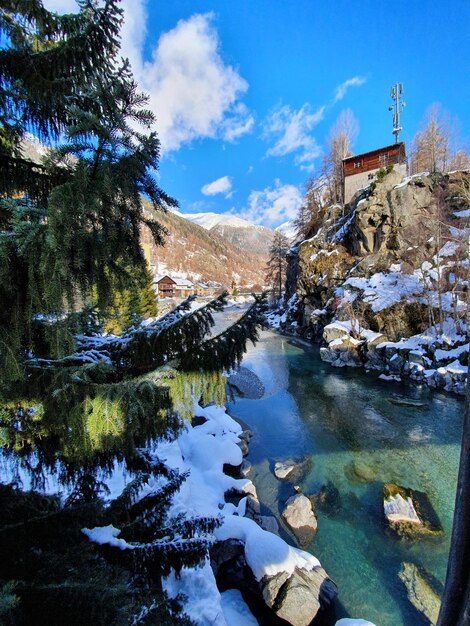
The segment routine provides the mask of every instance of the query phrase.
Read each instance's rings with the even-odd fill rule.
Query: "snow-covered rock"
[[[436,514],[426,494],[394,484],[386,484],[383,489],[384,493],[384,514],[391,528],[401,535],[416,537],[417,536],[435,536],[443,534],[442,527]]]

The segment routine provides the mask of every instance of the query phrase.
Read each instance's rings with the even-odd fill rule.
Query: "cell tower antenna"
[[[402,101],[404,91],[402,83],[397,83],[393,86],[392,86],[390,95],[395,104],[389,106],[389,111],[393,111],[393,130],[392,132],[395,136],[395,143],[397,144],[399,141],[399,134],[402,130],[402,127],[400,125],[400,115],[402,110],[406,105],[406,103]]]

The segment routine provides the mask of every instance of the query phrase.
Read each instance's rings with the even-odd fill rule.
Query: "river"
[[[246,421],[253,432],[248,459],[255,466],[249,477],[256,485],[259,497],[264,506],[279,518],[283,503],[293,492],[292,485],[279,482],[273,475],[274,462],[309,455],[312,461],[311,469],[299,485],[305,494],[315,493],[325,484],[338,490],[334,505],[329,511],[318,510],[318,532],[309,549],[321,562],[339,589],[335,618],[348,616],[370,620],[378,626],[418,626],[430,623],[409,603],[405,588],[398,576],[402,561],[420,565],[442,585],[445,576],[457,476],[463,406],[462,400],[418,386],[406,386],[378,380],[377,374],[351,368],[337,369],[320,361],[319,349],[265,330],[257,346],[248,348],[243,364],[257,374],[265,386],[265,395],[260,400],[236,399],[229,403],[230,412]],[[383,483],[392,482],[427,493],[446,533],[441,539],[412,541],[397,538],[384,523],[382,491]],[[398,406],[388,401],[394,394],[425,402],[425,407]],[[372,479],[363,483],[351,472],[352,462],[365,466]]]

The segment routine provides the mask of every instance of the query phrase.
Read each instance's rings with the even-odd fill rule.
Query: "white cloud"
[[[355,77],[348,79],[338,86],[336,88],[333,102],[335,103],[343,99],[350,87],[358,87],[362,85],[366,82],[366,77],[356,76]]]
[[[121,33],[121,53],[130,60],[133,73],[140,90],[149,94],[148,106],[157,116],[156,128],[162,145],[162,152],[177,150],[184,144],[199,138],[215,138],[232,142],[253,129],[254,118],[239,98],[248,90],[248,84],[232,66],[225,64],[220,54],[220,40],[211,14],[196,14],[185,20],[180,20],[173,29],[162,34],[157,42],[149,42],[154,46],[149,60],[144,60],[143,52],[147,37],[147,21],[146,0],[121,0],[124,11],[124,22]],[[71,0],[45,0],[46,7],[59,11],[76,10],[76,4]]]
[[[271,112],[264,124],[264,137],[277,137],[275,145],[266,152],[266,156],[284,156],[291,153],[296,153],[294,162],[302,168],[309,169],[313,160],[321,154],[321,150],[316,140],[311,133],[313,129],[323,118],[325,110],[324,105],[312,113],[310,105],[306,103],[298,110],[293,110],[289,105],[279,106]]]
[[[233,67],[224,64],[219,52],[220,44],[218,33],[212,24],[213,14],[196,14],[186,20],[180,20],[173,29],[161,35],[153,51],[151,60],[146,62],[141,58],[144,36],[142,27],[146,20],[143,0],[124,0],[125,12],[125,26],[123,34],[123,52],[130,57],[133,72],[141,89],[150,95],[149,106],[157,115],[157,129],[164,151],[176,150],[183,144],[198,138],[218,138],[228,141],[233,141],[251,130],[254,123],[253,118],[244,104],[238,100],[248,90],[248,84]],[[143,15],[135,19],[136,7]]]
[[[229,193],[232,187],[231,179],[227,176],[224,176],[210,183],[206,184],[201,188],[201,192],[205,195],[211,196],[223,193],[227,194],[226,197],[231,197],[232,193]]]
[[[249,196],[248,201],[248,207],[237,214],[241,217],[253,223],[267,226],[274,227],[288,220],[296,217],[299,208],[302,202],[302,195],[298,187],[290,184],[283,185],[279,179],[276,179],[273,187],[268,187],[261,191],[252,191]]]

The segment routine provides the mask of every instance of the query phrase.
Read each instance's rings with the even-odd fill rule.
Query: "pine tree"
[[[164,243],[164,228],[143,214],[143,196],[163,211],[178,203],[159,188],[152,173],[159,166],[159,140],[151,130],[154,115],[145,109],[146,98],[137,92],[127,61],[117,65],[117,39],[122,18],[116,0],[108,0],[100,10],[92,0],[82,0],[78,16],[58,16],[45,10],[39,0],[2,3],[0,28],[7,44],[0,54],[0,368],[4,374],[0,386],[2,434],[5,455],[13,455],[19,466],[29,471],[34,485],[39,486],[46,470],[54,471],[71,492],[65,507],[51,501],[39,512],[33,494],[26,507],[28,516],[18,516],[13,529],[9,519],[0,518],[1,580],[31,581],[23,586],[17,616],[40,596],[45,606],[61,606],[62,623],[76,623],[86,605],[89,623],[111,623],[109,614],[96,616],[100,601],[98,587],[88,583],[90,577],[64,566],[60,543],[66,534],[70,563],[92,568],[93,560],[87,549],[82,556],[80,528],[115,523],[134,547],[130,551],[103,550],[104,559],[96,563],[103,577],[117,566],[121,582],[121,595],[132,580],[134,607],[149,599],[147,614],[151,620],[158,608],[151,598],[161,597],[160,575],[195,564],[207,553],[209,533],[218,520],[167,520],[168,503],[184,479],[142,451],[155,437],[175,437],[187,407],[177,404],[188,390],[222,402],[223,382],[219,371],[239,364],[248,340],[256,341],[264,303],[261,296],[241,319],[219,336],[207,338],[214,324],[213,313],[224,308],[225,295],[191,312],[192,297],[160,319],[144,326],[132,325],[122,336],[103,336],[98,321],[106,321],[106,312],[116,303],[116,295],[128,293],[129,314],[150,313],[148,279],[138,233],[146,223],[158,243]],[[104,508],[100,498],[105,486],[96,477],[98,468],[111,472],[117,458],[136,476],[133,484],[119,500]],[[52,148],[43,164],[32,163],[19,154],[20,141],[27,128],[49,143],[65,138],[63,144]],[[150,476],[162,476],[166,481],[161,490],[137,500],[137,493]],[[17,506],[21,496],[16,490],[10,491],[6,513]],[[12,533],[21,538],[20,561],[12,551]],[[86,305],[95,304],[104,320],[92,315]],[[75,616],[70,616],[70,604],[75,602]],[[201,383],[206,370],[211,382]],[[114,603],[130,604],[125,597]]]
[[[267,272],[266,279],[269,285],[271,286],[274,300],[280,301],[282,297],[286,277],[287,261],[287,255],[289,247],[287,238],[281,233],[276,230],[270,250],[270,254],[267,266]]]

